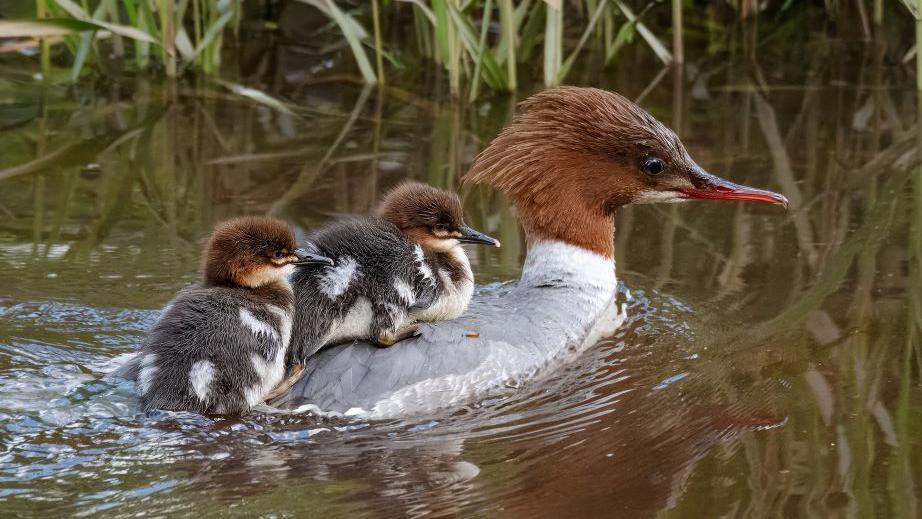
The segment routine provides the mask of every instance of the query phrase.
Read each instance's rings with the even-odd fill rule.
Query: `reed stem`
[[[40,62],[43,79],[47,79],[50,74],[50,47],[46,38],[39,38],[40,48]],[[46,0],[36,0],[36,18],[43,19],[47,17],[47,7]]]
[[[507,43],[506,50],[507,84],[509,91],[514,91],[517,89],[516,66],[516,33],[514,17],[514,11],[511,0],[498,0],[498,5],[500,13],[500,21],[502,34]]]
[[[479,91],[481,69],[484,57],[484,53],[487,52],[486,45],[486,38],[491,18],[492,10],[492,0],[486,0],[484,5],[480,36],[478,44],[477,58],[473,75],[471,79],[472,83],[471,89],[469,95],[469,100],[473,101],[477,98]]]
[[[385,82],[385,77],[383,67],[383,62],[382,41],[380,23],[380,13],[378,0],[373,0],[372,3],[374,36],[375,42],[376,61],[377,77],[379,84],[383,86]]]
[[[922,91],[922,0],[917,0],[917,4],[919,16],[915,19],[916,25],[916,72],[917,90]]]
[[[175,77],[177,73],[176,65],[174,13],[174,2],[171,0],[160,0],[159,5],[161,24],[161,41],[163,49],[162,54],[167,77]]]
[[[680,64],[684,63],[684,37],[682,0],[672,0],[673,45],[673,63]]]

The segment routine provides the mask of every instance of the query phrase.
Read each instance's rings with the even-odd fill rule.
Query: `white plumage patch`
[[[151,353],[144,356],[141,361],[141,367],[138,378],[137,385],[139,394],[143,395],[150,391],[154,376],[158,369],[155,365],[157,356]]]
[[[635,195],[630,202],[637,204],[656,203],[677,203],[688,202],[690,199],[685,198],[676,192],[662,191],[645,191]]]
[[[215,377],[215,368],[213,363],[207,360],[201,360],[194,363],[189,373],[189,379],[191,387],[200,401],[204,402],[207,400],[211,384]]]
[[[250,359],[254,369],[259,377],[260,382],[244,390],[244,396],[250,406],[256,405],[262,402],[267,394],[277,385],[282,381],[285,370],[285,348],[278,348],[274,357],[268,361],[258,354],[251,354]]]
[[[413,290],[408,283],[403,280],[398,278],[394,282],[393,286],[400,298],[405,302],[406,306],[412,306],[415,302],[415,295]]]
[[[289,346],[292,328],[292,314],[284,309],[274,305],[266,305],[267,310],[268,310],[277,316],[280,322],[279,331],[281,335],[281,345],[285,350]]]
[[[461,247],[457,247],[448,252],[465,272],[465,276],[457,282],[453,281],[449,273],[440,269],[438,273],[443,285],[442,291],[438,296],[435,302],[430,306],[412,314],[413,319],[424,321],[450,320],[459,317],[466,309],[472,296],[474,285],[472,280],[473,276],[468,258]]]
[[[414,250],[415,256],[415,260],[417,264],[418,270],[422,276],[426,279],[434,281],[434,275],[430,267],[426,261],[424,253],[420,245],[416,245]]]
[[[335,267],[328,267],[319,279],[319,287],[322,293],[332,299],[337,297],[345,292],[355,277],[357,272],[357,262],[352,258],[348,256],[344,256],[339,258]]]
[[[270,325],[256,318],[248,309],[241,307],[239,310],[239,316],[241,323],[247,327],[257,336],[264,335],[268,338],[275,341],[280,342],[281,338],[276,330]]]
[[[323,341],[324,344],[335,343],[350,339],[368,337],[370,328],[374,315],[371,303],[369,299],[365,297],[359,297],[341,321],[335,324]]]

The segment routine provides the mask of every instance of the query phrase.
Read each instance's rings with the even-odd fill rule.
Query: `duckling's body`
[[[146,411],[155,409],[192,411],[200,413],[237,415],[244,414],[263,399],[283,378],[293,319],[293,292],[287,279],[296,264],[331,263],[328,259],[306,253],[296,248],[293,233],[284,222],[267,218],[247,217],[230,220],[219,226],[209,241],[205,256],[205,280],[182,290],[167,306],[144,341],[137,368],[137,388],[142,408]]]
[[[430,307],[444,287],[440,278],[427,273],[435,272],[427,259],[418,257],[416,245],[405,237],[392,225],[376,217],[339,221],[310,237],[322,254],[334,259],[336,265],[320,269],[298,269],[291,280],[297,291],[297,331],[293,350],[304,360],[325,344],[339,343],[354,339],[377,339],[381,337],[396,337],[400,331],[415,320],[420,311]]]
[[[386,209],[398,199],[414,214],[440,214],[441,209],[454,214],[443,225],[460,226],[460,203],[454,195],[417,183],[410,183],[399,187],[385,198],[380,215],[338,221],[310,236],[320,254],[334,259],[336,265],[317,270],[298,269],[292,279],[296,294],[295,336],[293,340],[292,362],[300,364],[324,345],[340,343],[355,339],[371,339],[381,346],[389,346],[413,333],[417,322],[455,319],[464,312],[472,296],[474,283],[469,261],[455,236],[428,242],[422,230],[398,226],[402,222]],[[482,243],[499,243],[476,232]],[[472,236],[475,231],[468,229],[467,233]]]
[[[259,288],[194,285],[183,290],[168,305],[145,341],[138,380],[138,390],[143,409],[186,410],[200,413],[239,415],[244,413],[262,400],[283,378],[293,316],[293,294],[288,284],[276,283],[271,286]]]

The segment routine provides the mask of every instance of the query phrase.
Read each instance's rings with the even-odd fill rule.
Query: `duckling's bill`
[[[501,246],[500,241],[492,237],[466,226],[462,226],[458,229],[461,235],[457,238],[459,242],[464,243],[491,245],[497,247]]]
[[[299,248],[293,251],[296,257],[297,255],[298,260],[292,263],[295,265],[318,265],[333,266],[334,262],[332,259],[322,255],[308,252],[302,248]]]

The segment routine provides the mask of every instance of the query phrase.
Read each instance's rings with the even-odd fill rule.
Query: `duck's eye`
[[[448,232],[448,226],[444,224],[437,224],[432,228],[436,231],[441,232]]]
[[[654,157],[649,157],[644,160],[642,167],[644,173],[650,176],[655,176],[661,174],[665,170],[665,166],[662,160]]]
[[[280,250],[277,250],[273,252],[273,258],[276,259],[281,259],[285,257],[286,256],[285,252]]]

